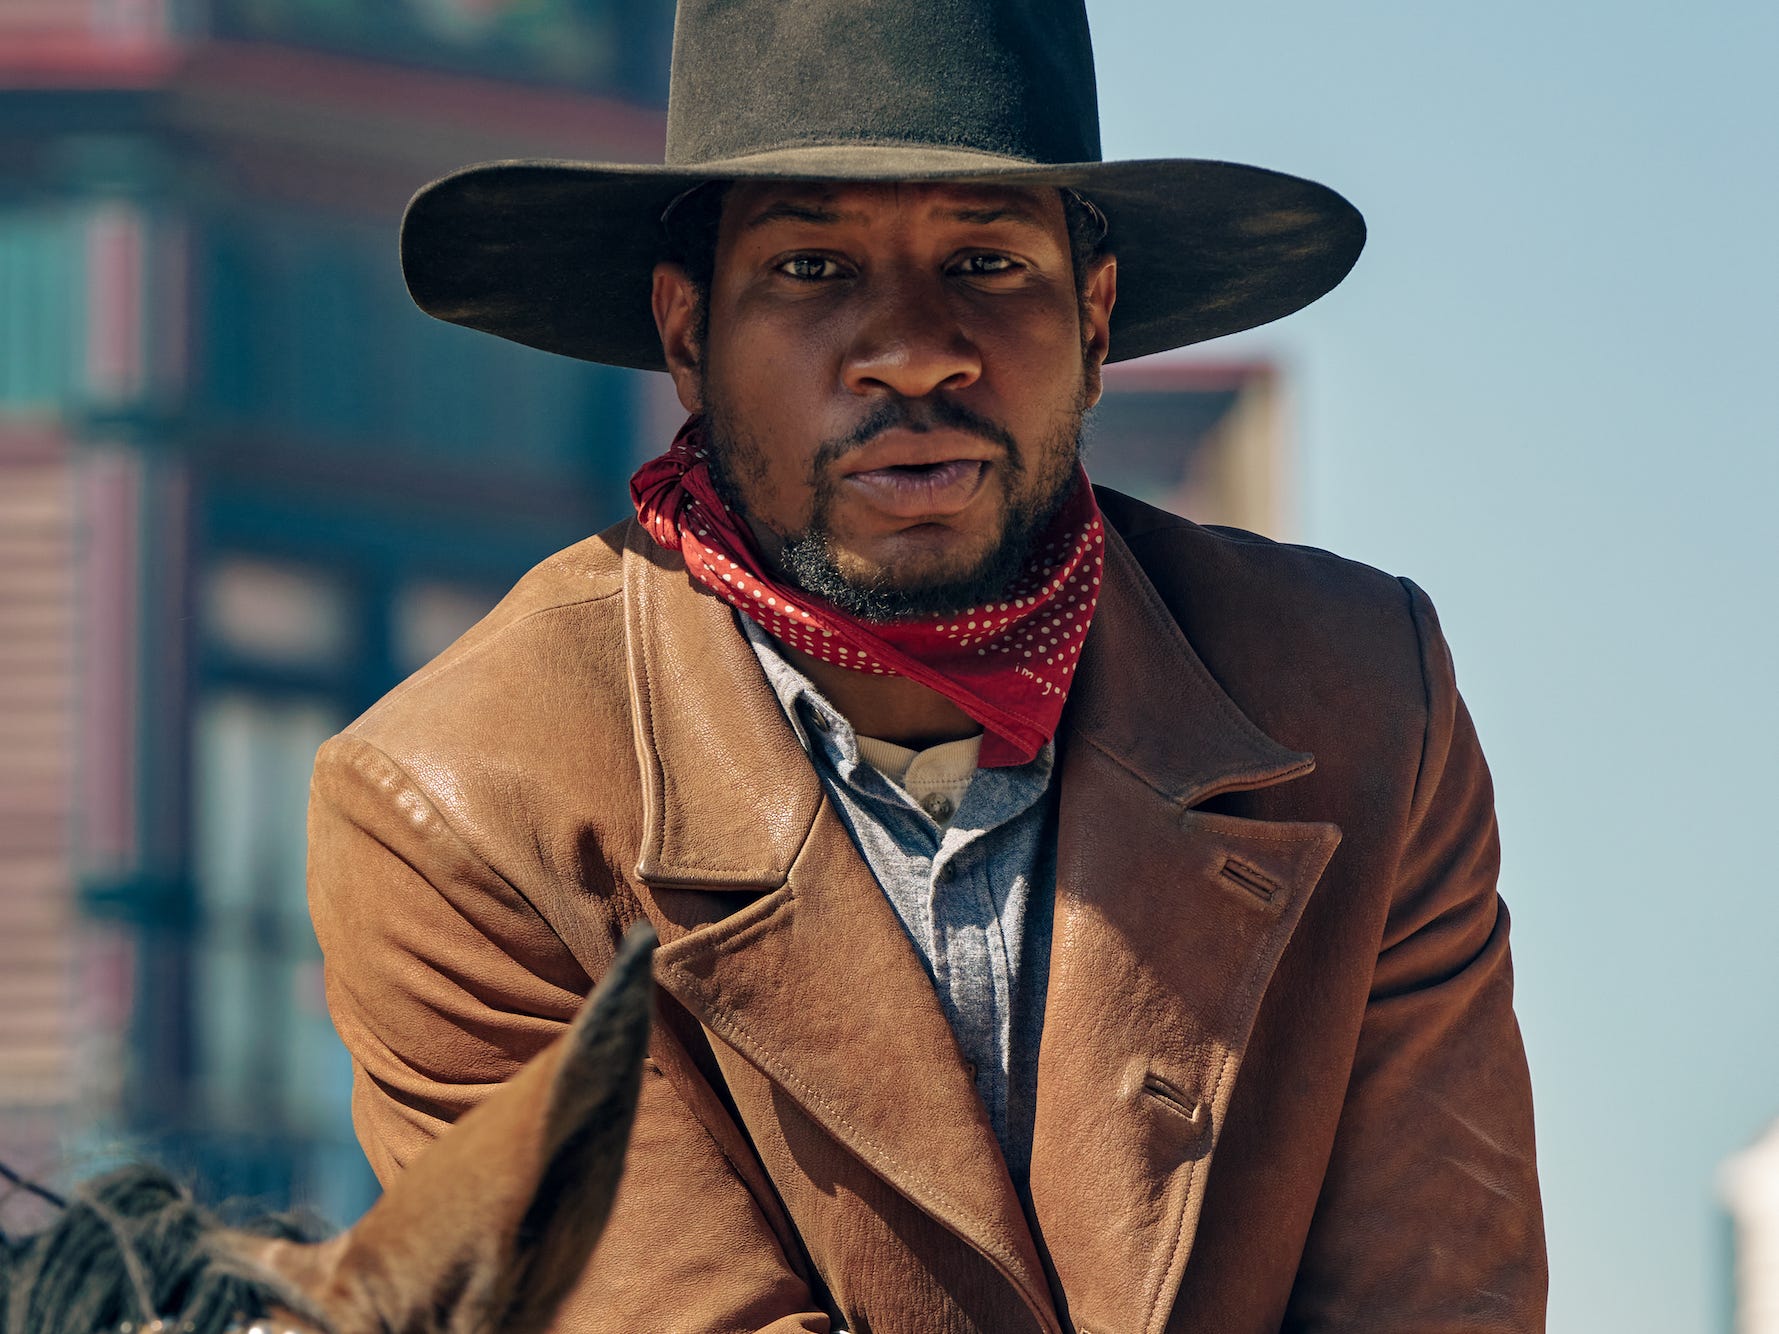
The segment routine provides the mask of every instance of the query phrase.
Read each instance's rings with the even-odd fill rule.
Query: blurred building
[[[0,0],[0,1158],[47,1176],[85,1174],[112,1140],[195,1171],[213,1192],[308,1203],[339,1222],[355,1217],[375,1189],[349,1126],[349,1066],[327,1019],[303,891],[303,812],[316,745],[456,636],[534,561],[623,515],[634,463],[663,447],[675,422],[665,380],[555,358],[428,320],[404,296],[394,256],[395,223],[415,187],[462,162],[519,155],[659,160],[672,6],[649,0]],[[1092,436],[1095,477],[1197,517],[1277,531],[1288,523],[1276,378],[1264,365],[1117,367]]]
[[[1779,1334],[1779,1123],[1773,1124],[1755,1144],[1726,1163],[1720,1174],[1720,1189],[1732,1220],[1733,1334]]]
[[[304,1199],[339,1219],[355,1215],[373,1189],[349,1129],[349,1070],[326,1017],[303,896],[303,811],[316,744],[444,645],[538,557],[619,516],[648,404],[647,378],[534,353],[426,319],[405,298],[394,258],[395,223],[414,188],[465,161],[521,155],[659,159],[671,14],[657,0],[0,0],[0,749],[0,1153],[26,1167],[87,1166],[87,1145],[114,1134],[196,1170],[217,1192]]]
[[[1199,522],[1229,525],[1288,540],[1295,530],[1295,471],[1281,376],[1265,359],[1217,362],[1169,356],[1111,365],[1105,369],[1105,395],[1090,419],[1084,457],[1093,480]]]

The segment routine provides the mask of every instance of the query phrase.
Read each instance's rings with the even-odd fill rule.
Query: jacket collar
[[[1184,808],[1223,792],[1261,787],[1310,773],[1314,757],[1280,746],[1251,722],[1217,682],[1187,640],[1122,538],[1108,526],[1104,578],[1100,600],[1064,721],[1070,740],[1090,746],[1162,799]]]
[[[624,552],[627,650],[637,750],[642,774],[644,824],[637,874],[650,884],[770,890],[782,886],[806,843],[824,798],[823,790],[727,605],[689,580],[679,554],[658,548],[639,524],[631,523]]]
[[[1100,603],[1062,725],[1057,899],[1031,1180],[1035,1229],[1025,1215],[930,983],[875,880],[854,850],[726,605],[691,585],[678,561],[634,527],[625,553],[628,647],[645,814],[638,876],[648,884],[771,891],[741,912],[666,941],[655,962],[659,982],[706,1026],[771,1078],[841,1145],[991,1260],[1021,1294],[1040,1328],[1162,1328],[1189,1254],[1210,1160],[1262,991],[1339,836],[1332,826],[1250,822],[1191,809],[1214,794],[1281,782],[1310,772],[1313,758],[1277,745],[1244,716],[1189,645],[1122,539],[1110,530]],[[907,1116],[906,1088],[924,1090],[919,1117]]]
[[[631,524],[624,553],[628,652],[638,749],[644,780],[644,830],[637,874],[648,883],[771,890],[784,884],[825,798],[820,783],[727,606],[690,582],[678,555],[657,547],[639,525]],[[1098,751],[1157,796],[1183,809],[1222,792],[1265,786],[1308,774],[1315,761],[1274,742],[1241,712],[1191,648],[1118,533],[1108,528],[1104,583],[1093,626],[1062,725],[1069,738]],[[1169,718],[1172,727],[1155,727],[1155,718]],[[688,707],[694,694],[708,706]]]

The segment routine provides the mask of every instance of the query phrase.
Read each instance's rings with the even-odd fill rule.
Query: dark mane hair
[[[299,1215],[268,1215],[236,1224],[201,1206],[177,1180],[159,1168],[137,1164],[84,1183],[65,1201],[24,1181],[17,1184],[60,1206],[57,1218],[41,1231],[22,1237],[0,1236],[0,1334],[104,1334],[128,1320],[138,1327],[160,1316],[182,1334],[219,1334],[264,1315],[271,1305],[287,1309],[322,1329],[327,1327],[304,1298],[211,1247],[211,1234],[221,1228],[298,1241],[319,1240],[329,1229]]]

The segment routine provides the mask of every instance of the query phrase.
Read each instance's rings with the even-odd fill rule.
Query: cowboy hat
[[[706,182],[762,179],[976,183],[1068,187],[1089,199],[1109,221],[1104,244],[1119,259],[1119,297],[1112,316],[1110,360],[1127,359],[1251,328],[1299,310],[1332,289],[1352,267],[1364,243],[1364,224],[1357,210],[1327,186],[1261,168],[1208,160],[1101,161],[1091,43],[1082,0],[680,0],[676,17],[664,164],[526,160],[471,165],[427,185],[411,200],[402,227],[401,263],[418,306],[440,319],[588,361],[645,369],[665,369],[649,303],[651,270],[661,255],[662,215],[680,195]]]

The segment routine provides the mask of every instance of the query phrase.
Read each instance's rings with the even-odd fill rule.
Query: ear
[[[1086,357],[1087,382],[1086,386],[1087,408],[1097,404],[1103,392],[1101,369],[1109,351],[1110,339],[1109,322],[1117,292],[1117,270],[1115,256],[1105,255],[1092,261],[1082,294],[1082,332]]]
[[[232,1234],[228,1248],[289,1286],[338,1334],[399,1329],[417,1334],[542,1333],[583,1269],[605,1224],[620,1177],[646,1051],[653,995],[651,961],[656,935],[641,923],[627,935],[610,970],[566,1034],[442,1136],[347,1234],[313,1246]]]
[[[702,348],[699,343],[699,322],[700,294],[682,265],[664,260],[655,266],[652,277],[651,305],[668,370],[683,408],[691,415],[703,411],[702,384]]]

